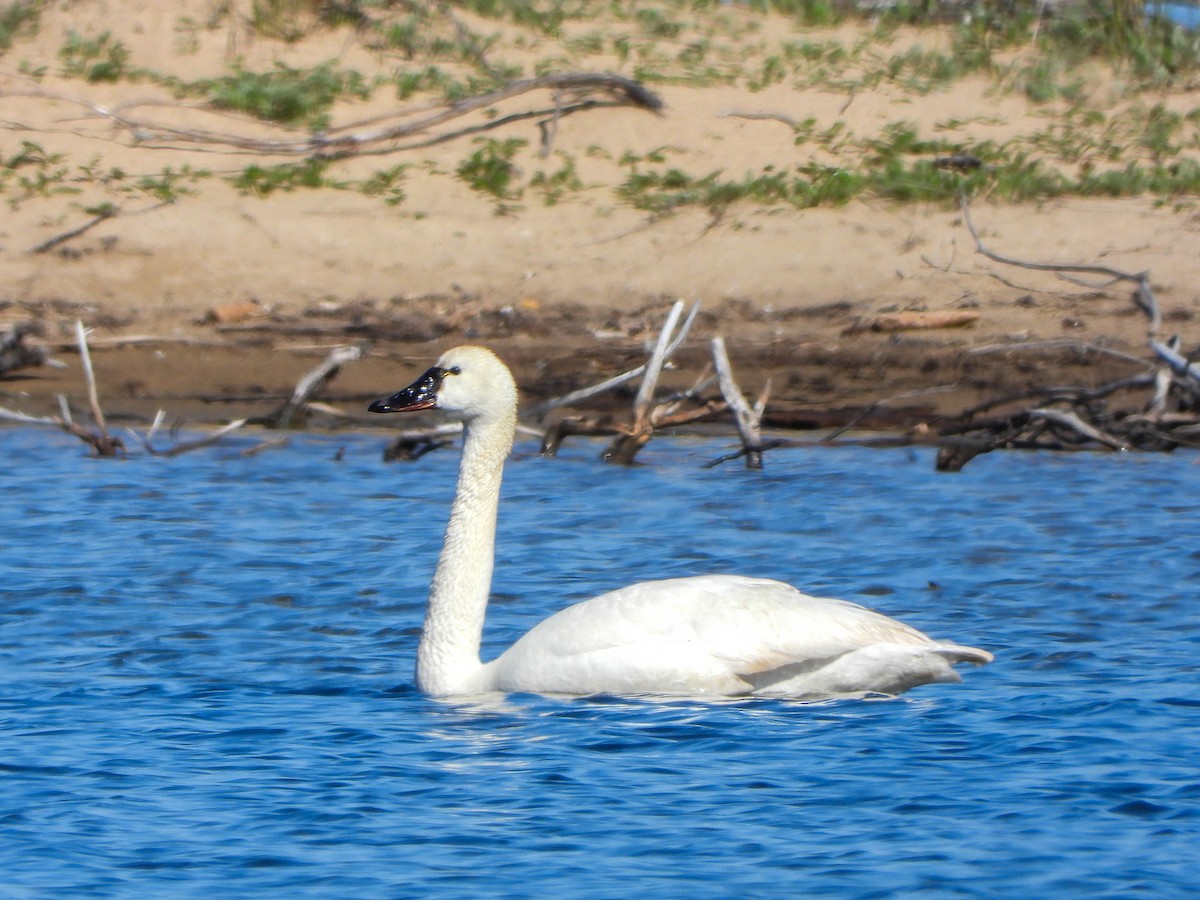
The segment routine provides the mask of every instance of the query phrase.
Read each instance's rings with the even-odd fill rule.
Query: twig
[[[62,428],[92,446],[98,456],[107,457],[123,454],[125,447],[120,439],[109,434],[106,422],[98,397],[98,392],[87,342],[87,335],[81,320],[76,320],[76,334],[88,392],[89,405],[97,429],[95,433],[73,423],[70,418],[69,409],[64,398],[60,396],[60,402],[64,411],[64,418]]]
[[[61,419],[54,417],[36,417],[2,407],[0,407],[0,419],[17,422],[25,424],[40,424],[51,425],[61,427],[63,423]]]
[[[552,115],[547,119],[542,120],[538,124],[541,135],[539,154],[540,158],[548,158],[553,151],[553,145],[557,135],[559,123],[562,115],[562,92],[556,90],[554,94],[555,106]]]
[[[75,228],[59,234],[37,245],[29,250],[29,254],[40,254],[45,253],[76,237],[80,236],[101,223],[115,217],[120,210],[114,206],[106,206],[90,220]]]
[[[684,309],[684,304],[681,299],[674,303],[653,350],[649,360],[635,399],[634,410],[635,428],[647,419],[654,392],[661,370],[667,359],[668,345]]]
[[[1109,356],[1129,363],[1143,366],[1148,365],[1147,361],[1127,353],[1101,346],[1063,339],[1050,339],[1052,340],[982,345],[965,350],[966,355],[979,355],[997,352],[1049,350],[1058,349],[1070,349],[1085,355],[1091,353]]]
[[[734,110],[730,110],[719,114],[719,118],[739,118],[751,120],[768,120],[781,122],[796,131],[800,130],[803,124],[791,117],[783,114],[770,112],[749,112]]]
[[[1155,377],[1155,385],[1154,394],[1147,408],[1148,413],[1155,419],[1161,419],[1164,413],[1173,379],[1173,367],[1169,364],[1159,367]],[[1176,355],[1181,342],[1178,335],[1173,335],[1164,347]]]
[[[634,380],[642,375],[647,367],[643,365],[587,388],[583,388],[558,397],[547,400],[528,410],[531,416],[538,417],[558,407],[569,406],[616,388]]]
[[[546,456],[555,456],[566,438],[570,436],[605,436],[619,433],[610,416],[587,416],[583,417],[569,416],[561,419],[546,429],[539,452]]]
[[[1169,366],[1174,374],[1181,376],[1200,385],[1200,368],[1189,361],[1170,346],[1151,340],[1151,346],[1157,356]]]

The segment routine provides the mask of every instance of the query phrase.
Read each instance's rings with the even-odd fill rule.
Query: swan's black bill
[[[376,400],[369,405],[368,411],[379,413],[399,412],[429,409],[436,406],[437,392],[446,373],[444,369],[432,367],[411,385],[393,395]]]

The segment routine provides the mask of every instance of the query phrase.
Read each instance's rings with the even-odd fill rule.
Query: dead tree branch
[[[672,341],[672,337],[683,313],[684,303],[680,300],[674,304],[662,329],[645,369],[633,409],[633,423],[619,434],[602,456],[606,461],[621,465],[631,465],[638,451],[650,440],[656,426],[652,411],[652,403],[660,374],[670,355],[671,348],[678,345],[689,330],[700,305],[694,304],[691,311],[681,327],[679,341]]]
[[[99,403],[98,392],[87,343],[87,334],[81,321],[76,321],[76,337],[84,371],[90,407],[96,430],[91,430],[74,422],[66,397],[59,395],[60,417],[35,417],[0,408],[0,418],[27,424],[42,424],[55,426],[87,443],[99,457],[113,457],[125,454],[125,447],[120,438],[109,434],[104,415]]]
[[[140,435],[130,430],[131,435],[137,438],[147,452],[155,456],[172,457],[216,444],[228,434],[239,429],[247,423],[246,419],[235,420],[213,432],[188,441],[179,441],[170,447],[160,449],[153,444],[153,440],[166,414],[160,410],[146,435]]]
[[[962,194],[960,198],[960,208],[967,228],[976,245],[977,252],[998,263],[1032,270],[1065,273],[1071,272],[1104,276],[1110,279],[1110,283],[1129,282],[1135,285],[1133,296],[1134,303],[1148,317],[1150,337],[1154,337],[1161,326],[1161,317],[1147,271],[1133,273],[1101,265],[1077,263],[1050,263],[1022,260],[997,253],[984,245],[974,225],[966,195]]]
[[[31,248],[28,252],[33,255],[45,253],[88,231],[109,219],[114,218],[118,212],[117,206],[105,206],[98,214],[80,226],[61,233]]]
[[[65,368],[65,364],[51,358],[47,349],[39,344],[29,344],[27,338],[39,336],[42,330],[38,324],[27,322],[21,322],[12,326],[10,330],[0,333],[0,377],[17,370],[47,365],[58,368]]]
[[[291,428],[298,417],[305,414],[310,406],[312,398],[321,392],[336,375],[344,364],[360,359],[362,355],[362,348],[355,346],[334,348],[322,363],[305,375],[297,384],[291,398],[274,412],[257,422],[269,428],[284,429]]]
[[[755,406],[751,407],[744,397],[734,378],[723,338],[719,336],[712,339],[711,343],[713,359],[718,375],[721,392],[729,406],[733,410],[738,431],[741,438],[747,469],[761,469],[763,448],[761,433],[761,421],[770,389],[769,378]]]
[[[965,195],[960,201],[964,221],[980,254],[999,263],[1034,270],[1108,278],[1104,286],[1123,281],[1134,284],[1133,302],[1148,320],[1148,345],[1156,359],[1144,360],[1096,347],[1085,349],[1108,353],[1147,367],[1149,371],[1092,388],[1060,387],[1037,389],[980,404],[941,425],[937,469],[958,472],[971,458],[998,448],[1149,450],[1164,451],[1192,444],[1192,428],[1200,423],[1200,369],[1182,352],[1177,336],[1164,343],[1156,338],[1163,319],[1147,272],[1127,272],[1104,265],[1035,262],[1006,256],[985,247],[973,223]],[[1040,405],[996,418],[978,418],[980,413],[1029,398],[1040,401]],[[1140,395],[1118,406],[1120,392],[1135,390]]]
[[[387,115],[307,134],[302,137],[266,138],[199,128],[183,128],[130,115],[139,103],[110,108],[86,98],[47,91],[38,87],[5,93],[12,95],[39,97],[80,106],[131,134],[140,145],[159,143],[214,145],[265,154],[335,158],[359,155],[424,134],[471,113],[482,110],[527,93],[544,90],[568,94],[577,98],[572,108],[563,108],[556,102],[560,114],[603,104],[595,95],[607,95],[606,105],[627,105],[658,114],[665,108],[662,99],[637,81],[610,73],[567,72],[509,81],[493,91],[457,100],[400,109]],[[389,123],[377,128],[366,127],[377,122]]]

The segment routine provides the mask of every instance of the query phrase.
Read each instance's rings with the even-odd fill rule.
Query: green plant
[[[310,25],[322,24],[331,27],[347,24],[361,25],[369,21],[361,0],[253,0],[249,19],[251,27],[261,36],[290,43],[296,42],[306,36],[310,29]]]
[[[571,157],[560,152],[556,154],[563,160],[563,166],[553,173],[537,172],[530,181],[530,186],[542,193],[545,205],[550,206],[556,205],[567,192],[573,192],[582,190],[584,186],[578,175],[574,161]]]
[[[491,195],[501,200],[518,200],[522,192],[512,185],[518,169],[512,161],[518,151],[529,143],[525,140],[512,138],[501,141],[489,138],[475,140],[481,146],[461,163],[456,170],[458,177],[467,183],[473,190]]]
[[[683,26],[679,23],[669,20],[660,8],[641,6],[635,11],[635,18],[639,25],[646,34],[651,37],[672,39],[678,37],[683,30]]]
[[[406,194],[402,188],[401,183],[409,166],[401,164],[385,170],[378,171],[361,183],[359,187],[364,195],[372,197],[382,197],[386,205],[393,206],[400,205],[406,198]]]
[[[151,175],[140,177],[136,183],[136,189],[162,202],[175,202],[180,196],[195,193],[190,185],[203,178],[211,177],[211,172],[204,170],[195,170],[186,164],[177,172],[171,167],[166,167],[157,175]]]
[[[17,36],[23,32],[35,29],[40,19],[41,2],[13,2],[0,12],[0,53],[9,49]]]
[[[307,159],[300,163],[287,164],[265,167],[254,165],[249,166],[236,176],[229,178],[229,182],[240,191],[261,197],[265,197],[277,191],[289,192],[297,188],[344,187],[339,183],[330,181],[324,176],[329,165],[328,160]]]
[[[6,185],[8,181],[14,180],[21,193],[9,198],[9,206],[14,210],[23,202],[34,197],[49,197],[61,194],[79,193],[79,189],[70,184],[70,173],[67,165],[62,165],[63,155],[47,153],[40,145],[29,141],[22,141],[21,148],[12,156],[5,158],[0,157],[0,185]]]
[[[129,52],[122,42],[114,40],[110,32],[106,31],[94,38],[86,38],[71,30],[68,35],[66,44],[60,49],[58,55],[63,64],[63,74],[69,77],[83,77],[89,82],[114,82],[126,75]]]
[[[318,129],[328,124],[327,112],[334,102],[344,96],[364,98],[371,93],[362,75],[354,71],[338,71],[327,63],[308,70],[292,68],[277,62],[275,69],[264,73],[255,73],[242,70],[204,84],[208,91],[209,101],[214,107],[246,113],[263,119],[288,124],[302,124],[310,128]]]

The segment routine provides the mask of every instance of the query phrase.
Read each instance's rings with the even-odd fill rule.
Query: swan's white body
[[[384,412],[437,407],[464,421],[464,444],[458,487],[430,595],[428,610],[418,650],[416,678],[420,691],[439,696],[497,692],[727,695],[819,697],[873,693],[896,694],[923,683],[961,681],[951,665],[959,662],[988,663],[993,657],[984,650],[936,641],[894,619],[842,600],[812,597],[778,581],[730,575],[710,575],[635,584],[568,607],[538,624],[497,659],[482,664],[479,653],[493,565],[497,513],[503,464],[512,447],[517,405],[517,390],[507,367],[487,349],[464,346],[448,352],[411,387],[371,405],[374,411]]]

